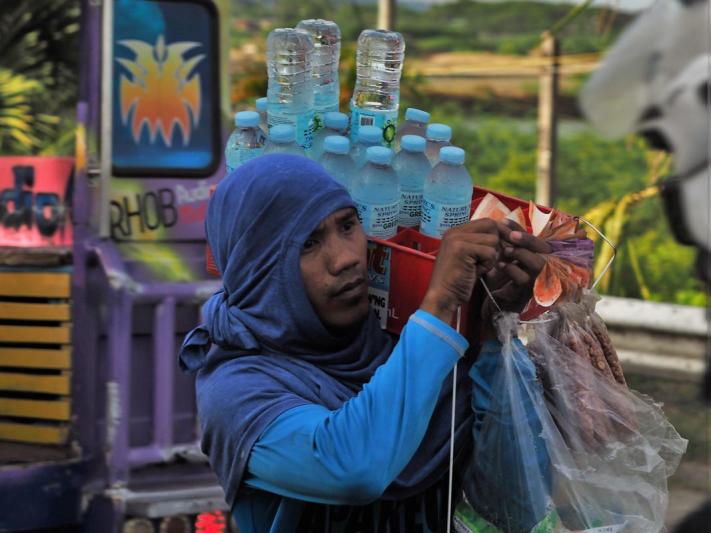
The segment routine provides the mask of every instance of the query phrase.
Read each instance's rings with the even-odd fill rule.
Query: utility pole
[[[396,0],[378,0],[378,14],[377,29],[395,30],[396,6]]]
[[[536,203],[553,207],[556,197],[557,123],[557,106],[559,87],[560,42],[556,36],[546,32],[543,36],[541,51],[544,57],[551,59],[542,69],[539,86],[538,121],[538,143]]]

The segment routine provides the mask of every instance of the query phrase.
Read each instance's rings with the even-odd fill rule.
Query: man
[[[316,163],[303,157],[270,154],[242,165],[219,185],[209,205],[206,225],[208,240],[225,287],[203,307],[205,323],[187,335],[180,356],[181,367],[197,373],[196,392],[204,449],[219,479],[240,531],[442,531],[446,522],[452,386],[451,370],[460,359],[465,368],[458,373],[455,438],[457,474],[462,468],[471,446],[470,384],[466,374],[475,354],[468,341],[449,326],[459,305],[467,305],[478,278],[496,267],[498,295],[520,300],[520,287],[529,287],[544,262],[535,252],[546,250],[541,241],[485,219],[449,231],[443,238],[428,291],[419,310],[410,318],[397,343],[381,330],[368,305],[366,261],[367,243],[349,194]]]

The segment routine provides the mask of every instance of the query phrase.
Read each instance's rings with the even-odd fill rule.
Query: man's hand
[[[515,222],[508,220],[502,223],[497,223],[497,227],[500,234],[502,251],[501,256],[495,267],[486,278],[487,285],[492,292],[497,303],[503,310],[513,312],[520,312],[532,296],[532,290],[535,280],[545,265],[545,259],[541,254],[551,253],[550,245],[545,241],[528,233]],[[482,309],[481,318],[488,320],[495,314],[496,308],[491,299],[487,298]]]
[[[488,219],[481,219],[449,230],[443,236],[435,264],[429,287],[420,308],[450,324],[454,313],[459,305],[463,305],[468,302],[479,275],[489,272],[499,261],[500,239],[500,232],[495,222]]]

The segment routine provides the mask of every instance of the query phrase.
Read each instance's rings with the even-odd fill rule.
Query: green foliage
[[[461,0],[457,2],[432,6],[424,13],[398,6],[397,29],[405,35],[410,53],[418,54],[438,51],[477,50],[511,54],[527,54],[538,45],[541,33],[551,28],[571,10],[570,4],[554,4],[532,1],[521,1],[492,3]],[[565,53],[598,52],[608,46],[630,20],[629,16],[611,12],[607,9],[590,7],[584,11],[559,33]]]
[[[0,2],[0,114],[0,154],[27,154],[31,153],[62,154],[73,152],[66,131],[73,123],[70,117],[77,98],[79,7],[79,0],[33,0],[29,2]]]
[[[52,117],[39,112],[37,95],[42,92],[42,87],[36,80],[32,80],[20,74],[13,73],[11,70],[0,67],[0,153],[25,153],[40,144],[39,136],[45,133],[51,132],[51,126],[54,121]]]

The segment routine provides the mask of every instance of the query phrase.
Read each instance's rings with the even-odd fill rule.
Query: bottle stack
[[[429,112],[411,107],[406,110],[403,122],[398,126],[401,77],[405,47],[403,36],[393,31],[366,29],[358,37],[356,57],[357,76],[350,104],[350,116],[339,111],[339,67],[341,43],[340,29],[334,22],[318,19],[303,20],[294,28],[279,28],[269,34],[267,45],[268,96],[256,100],[257,112],[237,112],[235,130],[229,138],[225,152],[228,172],[261,153],[286,153],[310,157],[320,162],[332,176],[352,194],[365,231],[369,236],[383,238],[393,237],[399,228],[412,228],[439,239],[445,231],[468,220],[473,187],[471,177],[464,166],[465,154],[461,148],[451,146],[452,130],[447,124],[431,123]]]

